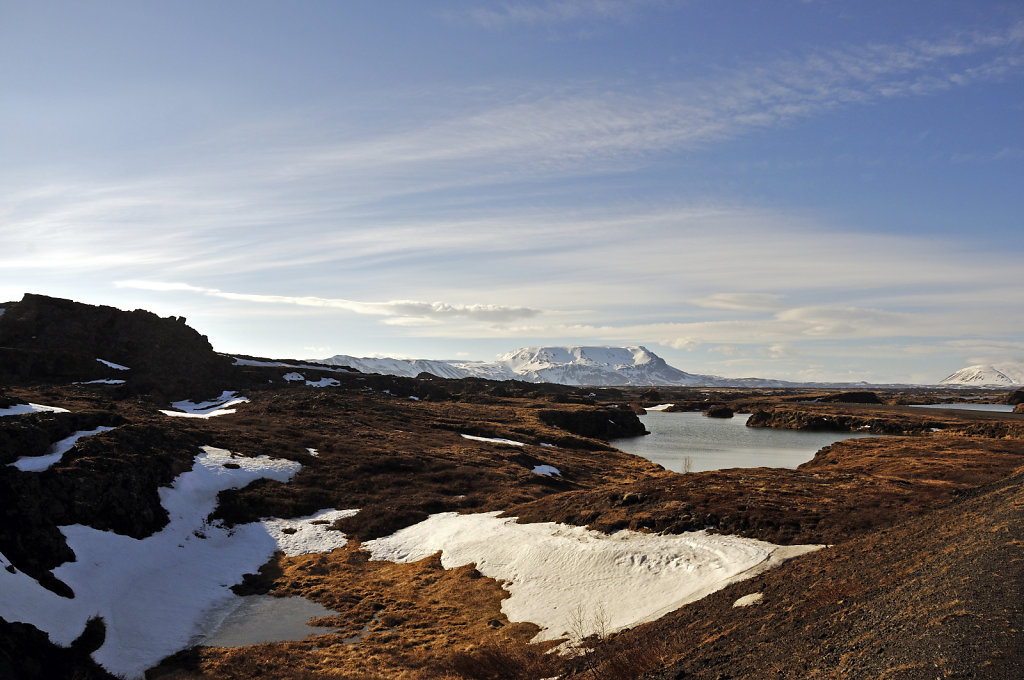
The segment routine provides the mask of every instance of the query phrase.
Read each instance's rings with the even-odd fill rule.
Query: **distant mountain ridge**
[[[1006,387],[1024,385],[1024,362],[1004,362],[997,364],[981,364],[965,367],[955,372],[941,381],[939,385],[991,386]]]
[[[318,362],[330,365],[351,367],[363,372],[413,377],[425,371],[439,377],[455,379],[473,377],[494,380],[517,380],[581,386],[685,386],[720,387],[780,387],[797,385],[792,382],[754,378],[732,379],[709,375],[691,374],[671,366],[663,359],[643,346],[543,346],[515,349],[492,362],[428,360],[410,360],[387,358],[359,358],[340,354]]]

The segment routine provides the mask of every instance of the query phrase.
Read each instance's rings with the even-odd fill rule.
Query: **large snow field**
[[[54,575],[73,589],[74,599],[63,598],[41,587],[35,580],[18,571],[0,553],[0,615],[9,621],[27,622],[46,632],[53,642],[66,647],[81,634],[89,617],[101,616],[106,624],[106,640],[92,657],[112,673],[136,679],[163,658],[187,646],[219,622],[215,613],[231,604],[236,597],[229,588],[267,562],[277,549],[290,555],[332,550],[347,543],[343,533],[329,530],[329,523],[356,510],[326,510],[309,517],[293,520],[271,519],[228,528],[205,521],[215,507],[217,495],[223,489],[239,488],[261,477],[288,482],[302,465],[284,459],[234,457],[226,450],[204,447],[190,471],[178,476],[170,487],[161,488],[158,493],[171,521],[162,531],[141,540],[80,525],[60,527],[77,559],[53,570]]]
[[[511,622],[534,622],[542,627],[534,641],[556,639],[571,634],[615,631],[649,621],[735,582],[752,576],[788,558],[821,548],[815,545],[782,547],[758,540],[696,532],[677,535],[662,535],[623,531],[610,535],[572,526],[553,523],[517,524],[515,518],[498,518],[499,512],[462,515],[450,512],[438,514],[389,536],[366,542],[362,547],[371,552],[372,559],[411,563],[440,551],[443,567],[452,568],[472,563],[484,575],[504,582],[511,596],[503,601],[502,610]]]

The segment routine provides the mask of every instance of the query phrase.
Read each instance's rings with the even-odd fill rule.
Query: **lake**
[[[729,419],[709,418],[698,412],[655,412],[639,416],[651,435],[613,440],[611,444],[623,451],[641,456],[674,472],[694,472],[739,467],[774,467],[793,468],[812,459],[818,450],[840,440],[878,435],[819,432],[745,427],[750,414],[739,414]]]
[[[965,410],[983,411],[992,412],[1004,412],[1009,413],[1014,411],[1015,405],[982,403],[951,403],[947,404],[920,404],[910,405],[914,408],[937,408],[942,409]]]

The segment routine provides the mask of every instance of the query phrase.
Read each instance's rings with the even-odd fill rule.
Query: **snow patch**
[[[189,400],[182,400],[171,404],[178,411],[161,410],[160,412],[166,415],[175,417],[206,418],[235,413],[237,409],[232,409],[227,407],[250,401],[245,397],[239,397],[235,391],[223,391],[219,398],[209,401],[196,403]]]
[[[311,381],[307,380],[306,383],[307,386],[316,387],[324,387],[339,386],[340,382],[334,378],[327,377],[321,379],[317,381]]]
[[[546,476],[557,476],[561,477],[561,474],[559,470],[551,465],[544,464],[533,467],[532,472],[535,474]]]
[[[103,359],[97,358],[96,361],[101,363],[113,369],[123,371],[131,370],[130,368],[125,366],[114,363]]]
[[[124,384],[126,381],[122,379],[95,379],[97,380],[83,381],[79,381],[71,383],[77,385],[104,384],[111,385]]]
[[[7,464],[24,472],[40,472],[48,469],[54,464],[60,461],[65,453],[71,449],[81,438],[113,430],[113,427],[100,426],[92,430],[86,431],[78,431],[68,437],[53,444],[45,455],[39,456],[22,456],[17,461]]]
[[[48,406],[32,403],[26,404],[19,404],[4,408],[0,408],[0,416],[22,415],[24,414],[44,412],[61,413],[68,413],[68,410],[58,407]]]
[[[763,599],[763,594],[761,592],[749,594],[738,599],[731,605],[735,608],[745,607],[760,604]]]
[[[329,528],[335,521],[355,515],[359,511],[352,509],[341,510],[327,509],[309,516],[291,520],[271,519],[262,520],[269,534],[276,540],[279,548],[289,557],[305,554],[323,552],[330,552],[341,545],[345,545],[345,534]]]
[[[669,536],[623,531],[608,535],[578,527],[553,523],[517,524],[515,518],[498,518],[499,511],[479,514],[440,513],[388,536],[363,543],[373,559],[405,563],[417,561],[440,551],[443,567],[452,568],[475,562],[480,573],[503,582],[511,596],[502,601],[502,610],[512,622],[529,621],[542,627],[534,641],[558,639],[572,629],[574,614],[583,613],[590,628],[585,635],[602,623],[610,632],[650,621],[736,581],[748,578],[790,557],[815,550],[823,546],[778,546],[753,539],[694,532]],[[596,621],[602,611],[606,620]]]
[[[468,434],[461,434],[462,437],[470,440],[493,443],[517,446],[525,446],[525,444],[517,441],[499,438],[490,438],[470,435]]]
[[[667,404],[661,404],[654,406],[648,407],[644,407],[644,410],[651,412],[664,411],[671,407],[672,407],[676,404],[669,403]]]
[[[54,643],[65,647],[78,637],[90,617],[100,615],[106,624],[106,639],[92,657],[111,673],[135,679],[166,656],[192,644],[197,637],[209,632],[210,613],[233,602],[236,596],[228,589],[246,573],[253,573],[278,550],[295,551],[329,550],[346,545],[347,538],[340,532],[327,530],[329,525],[312,524],[315,517],[334,518],[356,511],[324,511],[308,518],[286,521],[271,519],[227,528],[207,521],[221,490],[242,487],[260,477],[287,483],[302,466],[284,459],[234,457],[229,451],[206,446],[196,458],[192,469],[158,492],[171,521],[162,531],[141,540],[79,525],[59,527],[78,560],[61,565],[52,573],[75,591],[74,599],[59,597],[19,571],[7,571],[11,563],[0,553],[0,615],[9,621],[27,622],[46,632]],[[290,526],[296,533],[284,532]]]
[[[284,374],[283,379],[289,382],[304,381],[305,377],[301,374],[296,372],[291,372]]]

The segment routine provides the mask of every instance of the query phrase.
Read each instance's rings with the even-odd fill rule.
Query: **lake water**
[[[916,404],[911,406],[915,408],[935,408],[959,410],[969,410],[993,412],[1014,412],[1015,405],[1000,404],[972,403],[955,403],[953,404]]]
[[[329,627],[306,625],[310,619],[335,615],[338,613],[302,597],[275,597],[267,595],[256,595],[236,598],[225,618],[208,634],[196,643],[204,646],[237,647],[272,642],[300,640],[311,636],[333,634],[337,629]],[[225,616],[222,610],[217,616]]]
[[[812,459],[816,452],[826,446],[840,440],[878,435],[818,432],[762,428],[749,428],[745,425],[750,415],[745,414],[726,419],[705,417],[701,412],[650,412],[639,417],[651,434],[645,436],[613,440],[611,444],[623,451],[644,457],[672,471],[684,472],[688,466],[691,472],[740,467],[774,467],[793,468]]]

